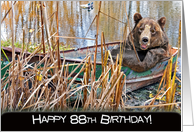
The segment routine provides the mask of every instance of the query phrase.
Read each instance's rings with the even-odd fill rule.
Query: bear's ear
[[[142,18],[141,14],[137,13],[135,13],[134,16],[134,20],[136,24],[139,22]]]
[[[166,17],[161,17],[158,21],[159,24],[163,31],[164,27],[164,26],[166,22]]]

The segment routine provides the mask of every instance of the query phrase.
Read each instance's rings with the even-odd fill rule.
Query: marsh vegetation
[[[1,109],[4,111],[124,111],[139,108],[144,111],[152,111],[154,107],[156,111],[164,110],[169,111],[176,109],[180,109],[180,101],[173,100],[177,86],[175,82],[176,76],[176,71],[172,75],[172,59],[170,59],[161,81],[157,87],[157,92],[152,95],[148,95],[150,99],[145,101],[145,105],[139,106],[131,106],[127,100],[132,100],[132,96],[126,94],[122,89],[125,85],[126,75],[121,71],[122,63],[122,54],[117,59],[115,64],[107,59],[112,57],[105,46],[105,42],[116,41],[124,41],[129,31],[127,26],[133,27],[133,20],[128,18],[132,18],[133,12],[142,12],[143,15],[156,18],[163,16],[167,16],[167,25],[165,30],[169,36],[171,45],[180,47],[180,33],[179,29],[180,11],[180,3],[172,2],[128,2],[110,1],[102,2],[94,1],[94,9],[89,11],[80,7],[80,5],[88,3],[88,1],[60,1],[56,2],[26,1],[23,2],[19,1],[14,2],[2,1],[1,3],[2,7],[1,12],[2,16],[1,25],[1,33],[2,31],[1,42],[1,46],[10,46],[12,49],[12,59],[7,62],[1,62],[1,71],[5,70],[1,76]],[[73,48],[87,47],[92,45],[96,46],[92,54],[88,53],[84,59],[79,64],[68,64],[65,58],[60,56],[60,50],[67,50]],[[96,57],[98,44],[101,44],[101,52],[102,72],[99,78],[96,78]],[[21,48],[21,52],[18,54],[15,53],[15,47]],[[30,62],[34,56],[39,56],[38,61]],[[76,79],[82,73],[83,77],[78,83]],[[69,69],[71,65],[75,65],[71,73]],[[156,99],[159,100],[156,106],[153,106]],[[175,13],[171,17],[168,11]],[[152,12],[150,7],[152,7],[157,13]],[[2,49],[2,55],[7,56]],[[26,52],[32,53],[27,55]],[[163,101],[163,97],[167,97]]]

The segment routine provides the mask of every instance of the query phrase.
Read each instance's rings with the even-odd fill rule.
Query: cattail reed
[[[41,1],[39,1],[40,7],[41,16],[41,20],[42,34],[42,43],[44,56],[46,51],[45,45],[44,38],[44,31],[43,18],[43,10],[42,12],[43,8],[43,5]]]

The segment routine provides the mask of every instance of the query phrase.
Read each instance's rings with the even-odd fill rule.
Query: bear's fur
[[[164,27],[166,20],[165,16],[161,18],[157,21],[153,19],[147,18],[142,18],[142,17],[139,13],[135,13],[134,16],[135,25],[133,29],[129,35],[128,34],[127,40],[112,50],[111,53],[113,60],[116,60],[117,53],[118,55],[120,51],[120,47],[124,47],[123,56],[123,66],[127,66],[133,70],[137,72],[142,72],[150,69],[153,67],[160,61],[164,58],[168,57],[168,44],[168,39],[166,34],[164,31]],[[134,45],[139,57],[140,61],[138,61],[131,41],[131,33],[133,39]]]

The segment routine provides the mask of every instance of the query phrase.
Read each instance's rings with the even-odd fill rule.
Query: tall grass
[[[57,48],[51,51],[51,47],[47,52],[46,49],[46,44],[44,38],[45,32],[49,33],[49,28],[43,28],[43,26],[48,27],[47,17],[44,18],[43,8],[44,2],[39,2],[41,14],[41,24],[42,42],[27,58],[23,53],[16,56],[14,50],[14,40],[12,43],[13,54],[12,58],[18,58],[13,60],[5,67],[9,66],[9,73],[6,79],[2,80],[1,91],[1,99],[2,97],[1,107],[2,111],[73,111],[82,110],[86,111],[90,110],[94,111],[111,110],[109,111],[118,110],[118,108],[123,108],[121,101],[122,88],[123,88],[126,77],[122,71],[121,73],[121,60],[117,66],[117,63],[108,63],[108,56],[111,57],[110,52],[106,50],[105,43],[105,39],[102,31],[101,38],[101,53],[105,52],[104,56],[102,53],[102,62],[104,62],[102,65],[103,72],[99,78],[95,78],[96,70],[96,60],[92,63],[92,54],[87,54],[85,58],[78,64],[76,64],[74,69],[70,72],[68,64],[65,59],[61,59],[59,55],[59,48],[58,17],[58,7],[57,5],[56,18],[57,25],[56,38],[56,42]],[[40,53],[38,52],[43,51],[44,57],[36,63],[29,63],[35,54]],[[99,2],[99,10],[98,14],[95,18],[97,25],[97,30],[99,23],[99,16],[100,12],[101,2]],[[76,78],[84,71],[84,75],[81,82],[76,82]],[[50,37],[47,37],[48,47],[50,46],[49,41]],[[110,70],[112,72],[110,77],[109,73]],[[27,52],[27,47],[23,47]],[[96,46],[97,44],[97,36],[96,38]],[[95,59],[97,51],[95,51]],[[79,72],[75,73],[79,68]],[[77,39],[75,36],[73,39]],[[56,55],[53,51],[56,51]],[[55,3],[58,5],[58,2]],[[14,38],[14,35],[11,37]],[[98,29],[97,32],[98,35]]]

